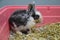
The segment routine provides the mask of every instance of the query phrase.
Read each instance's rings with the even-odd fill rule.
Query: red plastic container
[[[10,16],[15,10],[22,9],[27,9],[27,6],[5,6],[7,7],[0,8],[0,40],[8,40],[9,34],[9,27],[8,20]],[[60,6],[36,6],[36,9],[42,13],[43,19],[42,25],[48,24],[49,23],[60,22]]]

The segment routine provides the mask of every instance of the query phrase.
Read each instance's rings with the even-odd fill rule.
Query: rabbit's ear
[[[35,4],[29,4],[28,7],[28,11],[31,12],[33,10],[35,10]]]
[[[35,4],[29,4],[28,7],[28,11],[29,15],[30,15],[34,14],[35,10]]]

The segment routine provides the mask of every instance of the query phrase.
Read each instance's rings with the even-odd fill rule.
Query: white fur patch
[[[39,11],[35,11],[36,15],[37,15],[41,16],[39,17],[42,18],[42,16],[40,12]]]
[[[24,30],[29,29],[35,25],[37,23],[33,22],[36,21],[32,18],[34,17],[29,17],[28,21],[27,22],[26,26],[21,25],[18,29],[19,30]]]
[[[37,16],[38,15],[39,15],[39,19],[41,22],[39,23],[43,23],[43,18],[41,12],[40,12],[36,10],[35,12]]]
[[[28,20],[26,27],[28,27],[29,28],[34,26],[35,24],[33,17],[30,17]]]

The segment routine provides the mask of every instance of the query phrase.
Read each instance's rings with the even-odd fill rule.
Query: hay
[[[30,33],[26,35],[19,33],[21,32],[15,32],[17,33],[12,36],[10,36],[9,40],[60,40],[60,23],[51,23],[53,24],[48,24],[44,26],[37,28],[35,27],[31,28],[31,33]]]

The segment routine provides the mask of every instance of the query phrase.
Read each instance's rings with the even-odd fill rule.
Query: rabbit
[[[32,28],[36,23],[40,23],[38,22],[41,21],[42,17],[40,12],[36,10],[35,9],[35,4],[29,4],[28,7],[27,11],[26,9],[22,10],[17,10],[10,16],[9,20],[10,28],[12,32],[12,33],[16,33],[16,31],[18,31],[24,34],[28,34],[30,30],[31,26]],[[38,20],[39,20],[39,21],[35,21]]]

